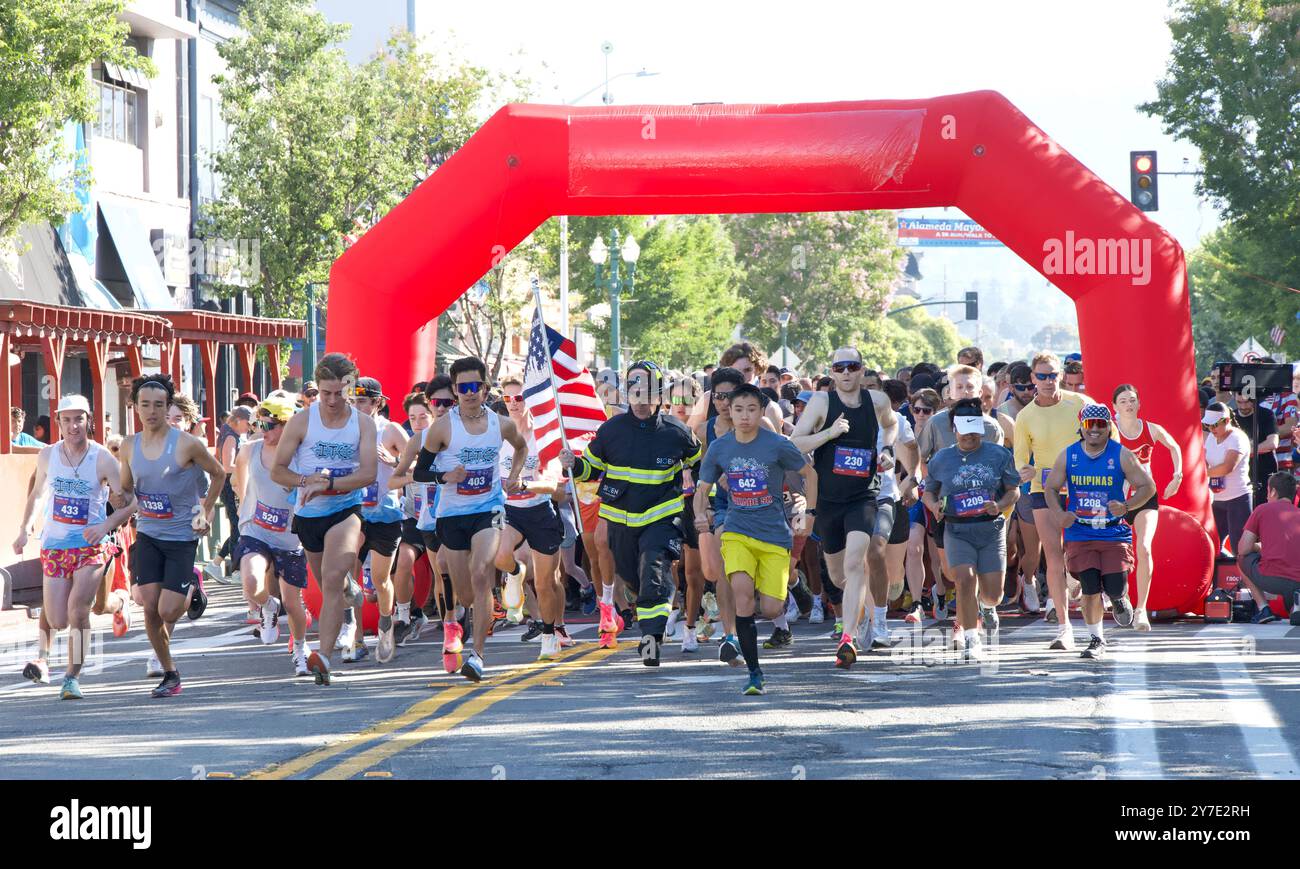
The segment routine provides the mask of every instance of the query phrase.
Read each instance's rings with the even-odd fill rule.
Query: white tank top
[[[440,486],[432,483],[416,483],[410,484],[415,490],[417,530],[434,531],[436,527],[437,508]],[[432,426],[420,434],[420,444],[423,449]]]
[[[347,421],[342,428],[334,429],[325,427],[320,417],[320,405],[317,401],[308,410],[308,431],[295,454],[292,470],[301,475],[310,475],[330,468],[333,477],[338,478],[355,472],[359,464],[360,428],[356,408],[350,408]],[[363,491],[339,492],[328,490],[304,505],[296,507],[296,514],[306,517],[321,517],[331,515],[361,503]],[[296,503],[299,491],[295,488],[291,499]]]
[[[528,455],[524,469],[519,478],[521,482],[531,482],[539,480],[539,458],[533,433],[531,429],[525,435],[528,447]],[[537,506],[550,500],[550,496],[532,493],[508,494],[506,496],[506,506],[514,508],[525,508]],[[513,448],[503,444],[500,461],[500,475],[503,482],[507,479],[512,469]]]
[[[487,425],[484,434],[472,435],[467,432],[461,420],[459,408],[452,408],[449,413],[452,436],[447,448],[438,454],[435,463],[435,470],[446,473],[461,465],[469,472],[466,479],[458,483],[441,484],[436,514],[438,518],[494,511],[504,508],[504,501],[499,470],[502,440],[499,416],[489,409],[484,409]]]
[[[374,523],[385,523],[400,522],[403,517],[399,491],[387,489],[395,468],[381,461],[377,463],[377,474],[376,481],[362,491],[362,515],[364,520]],[[381,416],[376,419],[376,450],[383,446],[383,435],[389,422]]]
[[[93,441],[87,441],[87,450],[81,461],[73,466],[64,461],[63,442],[59,441],[50,449],[47,476],[48,496],[45,520],[41,537],[41,547],[45,549],[71,549],[89,546],[82,533],[87,528],[105,521],[109,487],[98,478],[97,463],[102,446]]]
[[[297,536],[290,530],[292,526],[293,506],[290,499],[291,491],[273,481],[262,460],[265,444],[260,439],[246,446],[245,450],[250,452],[247,483],[239,511],[240,533],[263,541],[274,549],[295,552],[302,547]]]

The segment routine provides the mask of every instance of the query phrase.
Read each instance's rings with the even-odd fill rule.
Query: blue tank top
[[[722,486],[714,485],[712,493],[712,508],[716,514],[726,511],[729,506],[729,496],[727,492]],[[717,416],[708,419],[706,423],[706,448],[718,437],[716,433],[716,426]]]
[[[1064,530],[1064,540],[1069,541],[1107,541],[1132,542],[1132,528],[1120,518],[1111,515],[1107,505],[1112,500],[1125,501],[1124,486],[1125,478],[1120,459],[1122,447],[1118,441],[1108,441],[1103,452],[1095,458],[1089,457],[1081,441],[1071,445],[1065,451],[1067,467],[1066,486],[1068,497],[1066,509],[1080,516],[1079,520]],[[1092,524],[1093,519],[1104,520],[1104,526],[1097,527]]]

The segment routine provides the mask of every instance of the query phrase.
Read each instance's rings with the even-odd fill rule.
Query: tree
[[[86,78],[89,64],[103,60],[153,76],[155,67],[126,44],[130,26],[118,19],[126,0],[5,0],[0,3],[0,241],[12,239],[23,224],[42,220],[58,225],[75,206],[74,185],[90,183],[88,172],[74,167],[72,156],[61,140],[67,122],[88,123],[96,104]]]
[[[1032,352],[1044,350],[1060,353],[1075,352],[1079,346],[1079,338],[1075,327],[1061,324],[1050,324],[1036,331],[1031,339]]]
[[[859,345],[867,366],[891,376],[900,367],[926,361],[933,362],[942,366],[955,360],[958,351],[965,343],[952,322],[946,318],[933,316],[920,307],[912,310],[880,318],[866,334]],[[900,300],[890,307],[903,307],[914,303],[909,300]]]
[[[326,281],[329,268],[351,238],[375,223],[464,142],[479,124],[478,106],[496,103],[498,91],[515,81],[493,76],[475,66],[441,61],[424,52],[403,32],[396,33],[384,51],[359,67],[350,66],[339,46],[350,28],[328,22],[309,0],[250,0],[240,14],[245,35],[219,46],[229,71],[218,79],[223,117],[229,128],[228,143],[211,161],[222,180],[221,197],[206,210],[204,232],[211,238],[258,240],[258,273],[236,280],[217,275],[212,287],[222,296],[253,289],[269,316],[304,316],[304,285]]]
[[[790,347],[804,360],[827,359],[836,347],[859,342],[879,342],[886,328],[882,320],[906,261],[906,254],[896,243],[896,223],[892,212],[827,212],[817,213],[737,215],[725,222],[743,270],[741,281],[744,298],[752,304],[744,319],[745,335],[769,349],[779,344],[777,314],[788,308],[792,313],[787,334]]]

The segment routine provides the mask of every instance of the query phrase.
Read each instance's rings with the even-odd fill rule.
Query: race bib
[[[362,506],[368,508],[378,507],[379,501],[378,483],[377,481],[364,488],[363,493]]]
[[[431,511],[436,507],[439,487],[436,483],[426,486],[425,501]]]
[[[1219,492],[1225,490],[1225,477],[1221,476],[1209,478],[1209,485],[1212,492]]]
[[[271,531],[283,533],[288,531],[290,518],[290,511],[286,509],[275,508],[258,501],[256,505],[253,517],[254,524]]]
[[[872,476],[875,470],[874,465],[874,451],[870,449],[849,447],[836,447],[834,458],[833,473],[864,478]]]
[[[146,518],[160,520],[175,518],[169,494],[149,494],[137,492],[138,503],[140,515]]]
[[[738,471],[728,471],[727,476],[731,503],[738,507],[760,507],[772,504],[774,500],[769,492],[766,469],[747,469]]]
[[[328,474],[332,480],[349,475],[354,472],[356,466],[331,467],[323,466],[317,468],[317,473],[324,475]],[[325,496],[334,496],[347,494],[346,490],[340,490],[328,489],[320,493]]]
[[[1108,506],[1108,492],[1100,491],[1075,489],[1074,496],[1073,512],[1081,518],[1088,519],[1102,517],[1108,517],[1109,513]]]
[[[508,501],[525,501],[535,497],[534,493],[530,491],[525,490],[518,492],[512,492],[508,493],[507,498]]]
[[[73,525],[87,525],[89,513],[89,498],[75,498],[55,495],[53,499],[52,518],[57,522]]]
[[[1047,482],[1051,469],[1042,469],[1041,474],[1040,484],[1043,488],[1047,488]]]
[[[422,512],[423,506],[423,496],[418,492],[416,492],[413,497],[414,507],[414,511],[417,516]]]
[[[467,475],[464,480],[456,484],[456,491],[458,495],[469,496],[474,496],[486,494],[491,490],[494,477],[494,467],[489,467],[471,470],[467,470]]]
[[[956,516],[966,518],[986,515],[985,507],[991,500],[988,491],[981,489],[958,492],[952,496],[952,506]]]

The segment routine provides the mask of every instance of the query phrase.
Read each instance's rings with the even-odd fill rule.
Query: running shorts
[[[531,507],[518,507],[506,506],[506,523],[520,533],[524,540],[533,551],[543,555],[554,555],[559,551],[564,535],[563,526],[552,502],[547,501]]]
[[[159,540],[141,532],[137,532],[137,540],[133,549],[132,574],[136,583],[142,585],[161,583],[164,589],[184,595],[188,593],[190,586],[195,580],[195,562],[198,540],[182,541]]]
[[[301,548],[295,551],[289,551],[275,548],[258,538],[246,534],[240,536],[233,555],[234,560],[238,565],[246,555],[261,555],[270,561],[279,579],[296,588],[305,589],[308,584],[308,567],[305,551]]]
[[[823,550],[827,554],[834,554],[843,551],[846,547],[848,534],[855,531],[870,535],[874,533],[876,527],[877,503],[869,498],[858,501],[846,503],[818,501],[814,527],[814,531],[821,541]]]
[[[483,530],[499,527],[497,517],[502,515],[494,510],[461,515],[440,517],[436,520],[436,533],[443,546],[453,551],[466,551],[470,549],[473,537]]]
[[[787,593],[791,551],[782,547],[733,532],[724,532],[721,536],[721,551],[727,576],[742,572],[752,577],[758,593],[784,601]]]
[[[402,521],[376,523],[363,520],[362,529],[364,540],[357,559],[364,561],[367,553],[372,552],[381,557],[390,557],[396,552],[402,533]]]
[[[43,574],[50,577],[72,579],[75,572],[86,566],[101,566],[108,563],[110,557],[106,547],[102,543],[97,545],[64,549],[40,549],[40,558]]]
[[[354,505],[337,512],[319,517],[306,517],[295,514],[292,524],[292,530],[299,538],[303,548],[310,553],[324,552],[326,534],[330,529],[354,515],[360,518],[361,510],[360,505]]]

